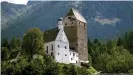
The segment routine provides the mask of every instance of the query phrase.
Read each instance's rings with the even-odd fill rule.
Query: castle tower
[[[87,23],[83,16],[75,9],[74,8],[70,9],[70,10],[64,18],[63,20],[64,22],[65,27],[64,25],[64,30],[68,38],[70,46],[70,48],[78,52],[79,54],[79,60],[82,61],[88,61],[88,49],[87,40],[88,42],[87,37]]]

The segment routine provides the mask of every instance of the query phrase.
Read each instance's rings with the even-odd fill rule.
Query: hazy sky
[[[5,1],[9,2],[10,3],[21,4],[25,4],[26,5],[28,1],[29,0],[0,0],[0,2]]]
[[[126,0],[29,0],[30,1],[128,1]],[[6,1],[10,3],[21,4],[25,4],[25,6],[28,2],[28,0],[5,0],[0,0],[0,2],[5,1]],[[127,0],[129,1],[133,1],[133,0]]]

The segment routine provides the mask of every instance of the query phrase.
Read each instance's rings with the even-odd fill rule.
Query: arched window
[[[48,55],[48,46],[47,45],[46,49],[47,47],[46,52]]]
[[[52,49],[53,52],[53,45],[51,45]]]

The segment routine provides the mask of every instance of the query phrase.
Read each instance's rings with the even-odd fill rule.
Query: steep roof
[[[50,42],[56,40],[57,34],[58,36],[59,29],[57,28],[53,28],[55,29],[52,29],[45,31],[43,35],[44,37],[44,41],[45,43]],[[72,27],[74,26],[70,27],[64,27],[64,31],[70,43],[76,40],[75,37],[76,39],[77,34],[75,33],[76,31],[76,27]]]
[[[80,12],[75,9],[73,7],[72,10],[71,8],[69,12],[68,12],[66,16],[70,16],[74,15],[76,18],[76,19],[85,23],[87,23],[83,16],[79,13]]]
[[[45,31],[43,35],[44,37],[44,41],[45,43],[50,42],[55,40],[59,31],[59,29],[57,28],[53,28],[55,29],[52,29]]]

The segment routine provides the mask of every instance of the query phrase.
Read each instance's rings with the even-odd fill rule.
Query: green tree
[[[133,55],[133,31],[128,31],[130,32],[126,32],[124,36],[123,42],[124,46],[123,44],[124,48],[128,49]]]
[[[61,70],[62,70],[62,74],[65,75],[69,75],[71,73],[69,72],[70,66],[66,65],[64,65]]]
[[[30,58],[32,58],[34,54],[43,54],[44,53],[44,49],[43,46],[44,48],[43,44],[44,46],[43,42],[44,44],[43,37],[43,33],[37,28],[31,28],[33,29],[29,29],[28,32],[25,33],[23,38],[22,47],[23,51],[24,49],[24,55],[25,53],[28,57],[29,54]]]
[[[124,72],[124,73],[128,72],[128,70],[132,69],[133,65],[132,66],[131,61],[133,61],[132,55],[130,54],[128,50],[125,49],[121,46],[117,47],[115,47],[111,50],[111,54],[110,57],[111,55],[110,61],[106,64],[106,68],[108,71],[109,72],[118,72],[116,73],[120,72],[118,73]]]
[[[1,48],[2,47],[7,47],[9,50],[9,44],[7,38],[2,38]]]
[[[117,46],[122,46],[123,44],[123,40],[119,37],[117,40]]]
[[[73,65],[71,65],[70,69],[69,73],[70,71],[70,75],[78,75],[77,68]]]
[[[129,38],[128,43],[128,48],[131,53],[133,53],[133,31],[130,31],[129,33],[129,37],[128,40]]]
[[[101,44],[98,39],[94,39],[93,43],[96,44],[98,44],[100,47]]]
[[[8,60],[9,56],[10,56],[10,52],[8,48],[6,47],[2,47],[1,50],[1,57],[2,61]]]
[[[11,50],[15,50],[18,49],[16,50],[20,49],[21,45],[21,40],[19,38],[13,37],[11,41],[10,46]]]

